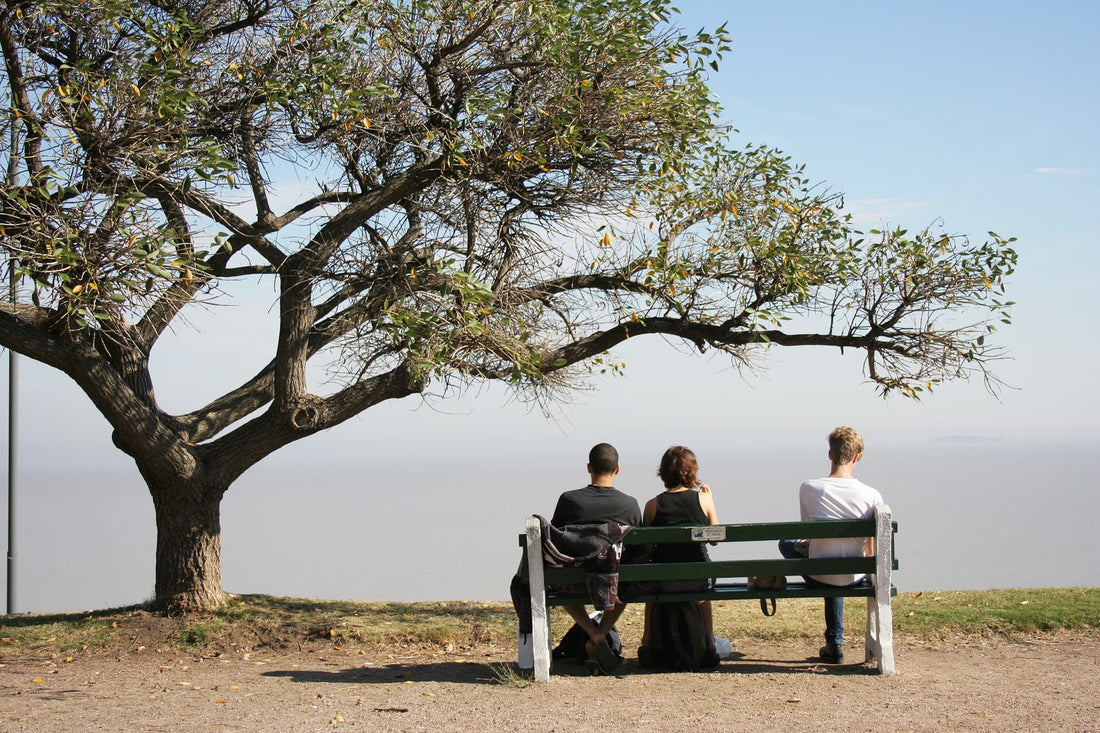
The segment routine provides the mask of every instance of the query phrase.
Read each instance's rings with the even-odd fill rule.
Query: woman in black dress
[[[697,475],[698,463],[695,454],[685,446],[672,446],[664,452],[657,473],[667,490],[647,502],[643,511],[643,526],[698,526],[720,524],[710,488],[700,482]],[[652,549],[652,561],[660,563],[709,561],[705,543],[655,545]],[[698,601],[708,641],[709,651],[714,652],[714,641],[712,609],[710,601]],[[667,591],[679,591],[697,590],[707,587],[709,580],[676,581],[675,587],[669,584],[662,587]],[[642,642],[643,649],[649,645],[651,604],[647,604]]]

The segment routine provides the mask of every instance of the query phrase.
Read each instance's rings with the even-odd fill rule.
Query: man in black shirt
[[[559,498],[550,524],[560,528],[570,525],[602,524],[610,522],[631,526],[640,526],[642,518],[638,501],[614,487],[614,480],[619,471],[618,451],[605,442],[591,448],[587,468],[592,482],[586,487],[564,492]],[[599,660],[601,668],[617,663],[617,657],[610,651],[605,637],[625,609],[625,603],[619,600],[614,607],[605,611],[597,627],[588,615],[583,604],[562,606],[564,609],[589,636],[586,648],[591,659]]]

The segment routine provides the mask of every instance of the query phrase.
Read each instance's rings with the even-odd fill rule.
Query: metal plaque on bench
[[[720,542],[725,540],[726,536],[726,528],[723,524],[714,526],[696,527],[691,528],[691,539],[696,542]]]

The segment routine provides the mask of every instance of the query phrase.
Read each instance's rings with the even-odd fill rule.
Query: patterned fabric
[[[569,525],[559,528],[554,526],[543,517],[537,515],[542,525],[543,551],[547,564],[558,567],[585,567],[588,571],[586,586],[590,601],[598,610],[606,610],[616,606],[619,600],[618,591],[619,565],[622,554],[622,540],[631,527],[613,522],[590,525]]]

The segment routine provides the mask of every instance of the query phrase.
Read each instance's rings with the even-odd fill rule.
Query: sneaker
[[[819,654],[823,662],[830,664],[844,664],[844,657],[843,650],[840,646],[828,643],[821,648]]]

